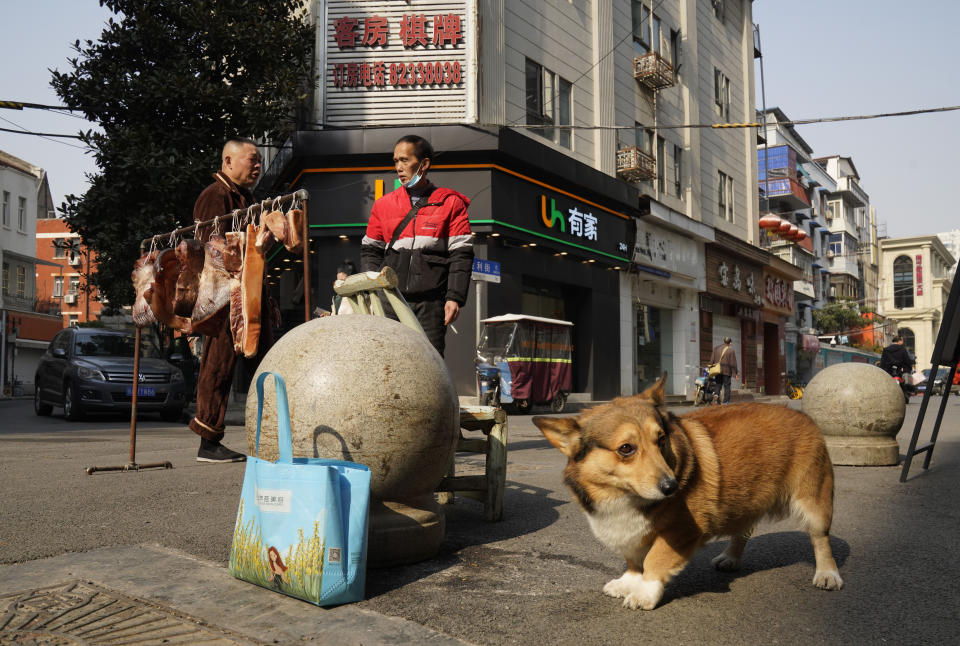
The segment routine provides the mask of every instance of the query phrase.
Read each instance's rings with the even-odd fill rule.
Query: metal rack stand
[[[220,222],[237,220],[245,223],[275,207],[282,207],[299,200],[304,214],[302,235],[303,245],[302,252],[305,320],[310,320],[311,305],[310,300],[309,245],[309,215],[308,208],[309,194],[305,189],[275,198],[269,198],[243,209],[238,210],[167,233],[148,237],[140,242],[141,253],[149,246],[175,239],[186,234],[195,235],[198,229],[217,226]],[[98,472],[114,471],[127,472],[153,468],[172,469],[173,465],[168,461],[146,464],[137,464],[135,460],[136,444],[136,414],[139,384],[139,371],[141,328],[137,326],[135,340],[131,413],[129,464],[119,466],[91,466],[84,471],[89,475]]]

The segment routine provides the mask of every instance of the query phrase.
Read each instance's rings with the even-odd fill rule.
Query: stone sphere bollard
[[[819,372],[805,388],[802,401],[802,410],[815,421],[823,433],[832,463],[839,465],[861,465],[865,466],[896,465],[899,457],[899,446],[895,438],[903,423],[906,410],[903,394],[898,384],[884,371],[873,365],[862,363],[844,363],[833,365]]]
[[[266,354],[256,372],[278,372],[286,382],[291,421],[294,457],[332,458],[365,464],[371,469],[371,522],[368,554],[371,566],[412,562],[435,555],[445,532],[443,518],[432,494],[452,463],[458,434],[459,401],[445,363],[424,336],[391,319],[368,315],[345,315],[310,320],[285,334]],[[276,407],[271,380],[266,383],[259,457],[269,460],[277,459]],[[255,380],[251,383],[246,402],[246,436],[249,454],[256,456],[257,398]]]

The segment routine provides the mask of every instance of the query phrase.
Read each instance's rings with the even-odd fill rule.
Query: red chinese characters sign
[[[793,313],[794,303],[794,297],[792,281],[770,274],[764,274],[764,300],[767,307],[782,310],[789,313]]]
[[[342,16],[333,19],[333,42],[339,51],[363,49],[378,51],[386,50],[392,43],[398,43],[405,50],[412,50],[430,54],[413,61],[389,62],[366,57],[362,60],[340,61],[331,64],[333,87],[339,89],[363,89],[412,86],[439,87],[454,87],[462,85],[465,70],[460,60],[446,60],[439,58],[429,50],[455,49],[464,44],[463,22],[460,15],[449,13],[431,16],[423,13],[404,13],[393,25],[387,17],[376,15],[362,17]]]
[[[915,263],[916,283],[917,287],[916,292],[917,296],[923,296],[923,256],[918,253],[915,257]]]

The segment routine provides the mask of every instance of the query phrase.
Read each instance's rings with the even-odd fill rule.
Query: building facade
[[[36,227],[36,257],[49,263],[37,268],[36,289],[39,309],[62,316],[64,326],[97,320],[103,308],[97,289],[88,285],[88,277],[95,269],[96,257],[81,243],[79,235],[71,231],[64,221],[55,217],[38,219]]]
[[[953,277],[950,272],[956,260],[950,253],[937,235],[889,238],[880,240],[880,255],[881,299],[887,322],[896,325],[897,333],[904,337],[904,344],[915,357],[918,369],[930,368],[932,355],[947,299],[951,289]]]
[[[38,268],[45,266],[45,261],[36,258],[35,234],[38,214],[46,215],[52,208],[52,197],[45,171],[21,159],[0,151],[0,196],[3,200],[0,215],[0,262],[2,266],[2,288],[0,294],[0,381],[3,396],[32,393],[34,369],[48,342],[61,327],[59,318],[38,307],[36,280]]]
[[[305,187],[311,194],[312,302],[329,303],[336,266],[345,259],[359,260],[359,246],[373,201],[397,185],[391,159],[394,141],[413,131],[431,140],[437,152],[430,171],[433,183],[458,190],[469,198],[476,257],[501,263],[501,283],[476,286],[447,340],[447,362],[461,395],[475,393],[473,358],[481,318],[512,312],[562,318],[574,323],[574,391],[600,399],[638,391],[667,371],[669,394],[688,397],[703,360],[704,327],[704,297],[719,289],[707,278],[707,245],[733,244],[732,254],[757,244],[756,132],[751,129],[677,128],[680,124],[752,121],[754,112],[752,4],[746,0],[721,2],[600,0],[588,3],[513,3],[506,0],[385,3],[360,0],[330,0],[311,4],[317,27],[317,89],[311,114],[314,129],[296,132],[273,160],[257,189],[263,197]],[[268,278],[291,324],[297,322],[298,267],[279,257]],[[757,251],[757,292],[766,270],[773,276],[768,253]],[[748,316],[760,322],[766,305],[761,299]]]

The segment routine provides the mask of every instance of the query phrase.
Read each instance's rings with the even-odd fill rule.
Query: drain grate
[[[15,593],[0,597],[0,646],[14,645],[61,646],[109,644],[113,646],[132,645],[142,646],[204,643],[213,646],[228,646],[256,643],[222,629],[204,624],[201,620],[102,588],[89,582],[72,581],[54,586]]]

